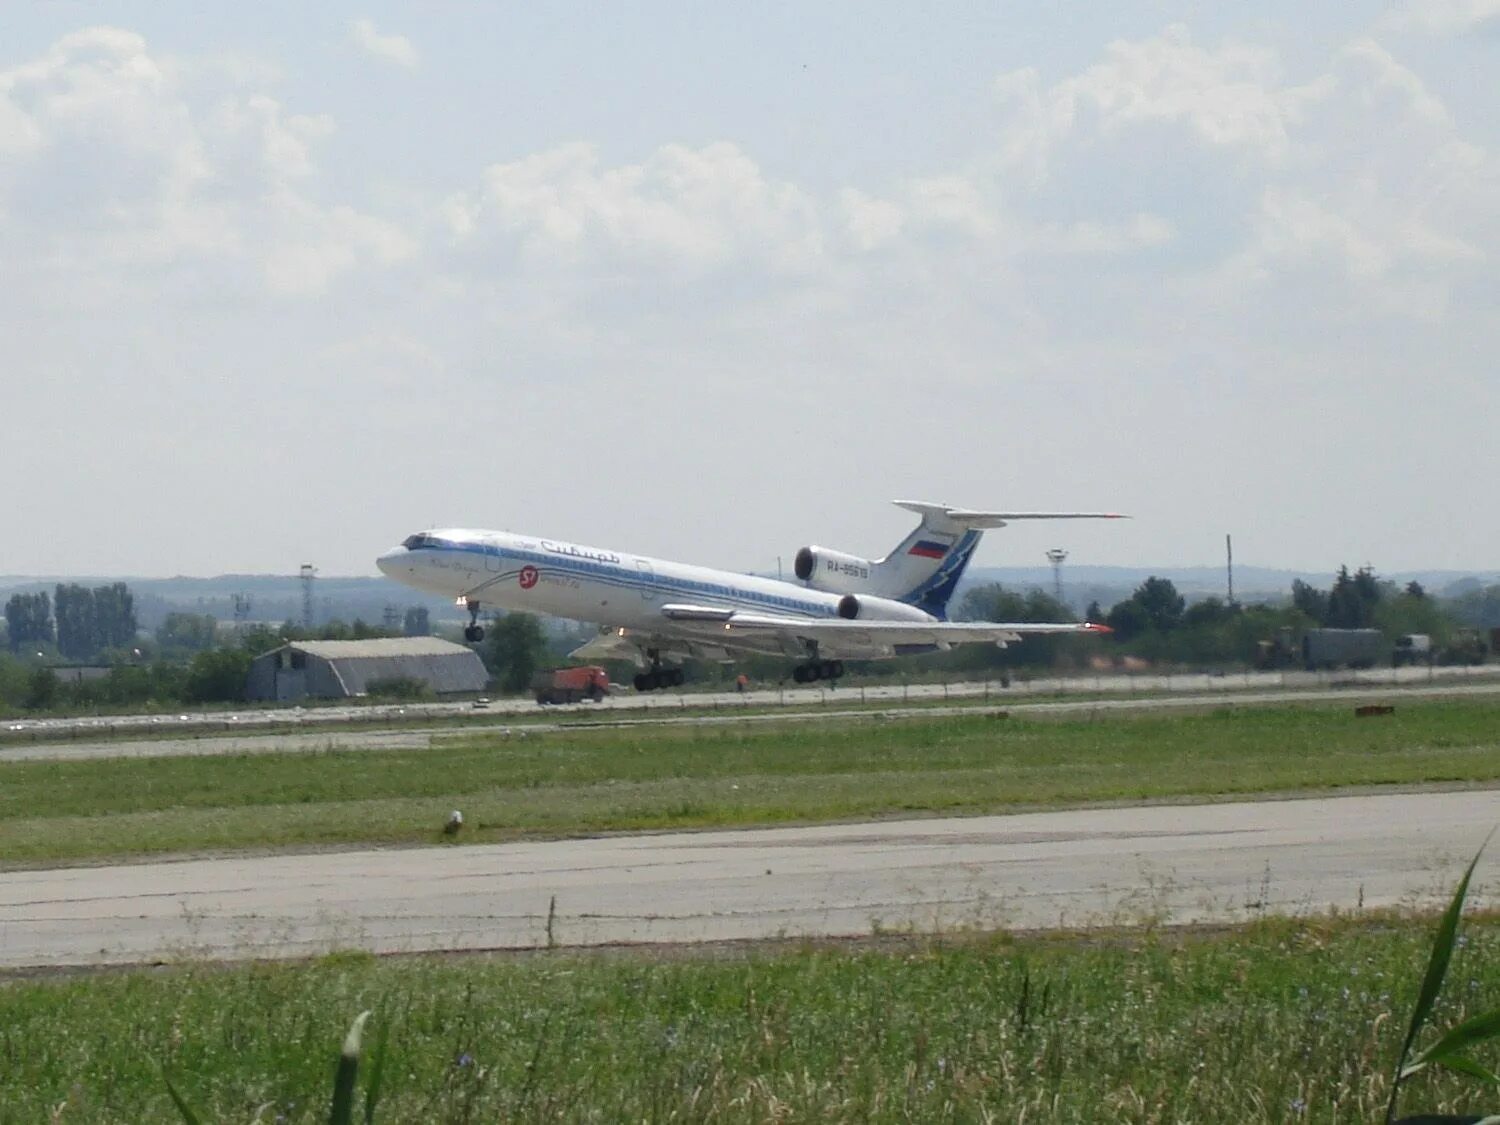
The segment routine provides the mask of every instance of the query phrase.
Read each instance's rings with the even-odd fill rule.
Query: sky
[[[985,509],[1123,511],[1131,522],[1012,526],[987,538],[977,565],[1037,565],[1051,546],[1088,565],[1215,564],[1232,532],[1237,562],[1331,572],[1344,563],[1380,569],[1500,569],[1500,521],[1491,498],[1500,468],[1500,0],[1338,4],[1204,2],[617,4],[38,2],[0,9],[0,575],[211,575],[229,573],[373,574],[376,554],[425,526],[503,528],[738,569],[767,569],[809,542],[878,557],[909,528],[896,497]]]

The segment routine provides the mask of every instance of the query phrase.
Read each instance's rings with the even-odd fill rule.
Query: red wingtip
[[[1114,631],[1110,626],[1098,623],[1085,623],[1085,629],[1091,632],[1108,634]]]

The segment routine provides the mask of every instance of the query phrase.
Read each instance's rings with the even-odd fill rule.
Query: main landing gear
[[[793,680],[801,685],[823,679],[835,681],[843,675],[845,670],[841,660],[811,660],[792,669]]]
[[[681,668],[665,668],[661,665],[659,655],[656,650],[648,650],[647,654],[651,662],[650,670],[634,675],[633,687],[640,692],[649,692],[662,688],[682,686],[686,679]]]
[[[478,643],[483,641],[485,634],[483,627],[477,624],[480,611],[480,602],[471,599],[466,601],[466,607],[470,616],[470,623],[465,629],[463,635],[466,642],[471,643]]]

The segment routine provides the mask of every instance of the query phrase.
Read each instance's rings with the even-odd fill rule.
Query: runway
[[[0,743],[0,763],[39,760],[55,761],[359,750],[429,749],[436,741],[482,736],[517,737],[556,731],[647,726],[714,726],[748,724],[860,721],[1005,713],[1016,717],[1091,716],[1151,711],[1200,711],[1211,708],[1439,699],[1480,698],[1500,695],[1500,681],[1427,684],[1422,683],[1208,693],[1196,689],[1180,695],[997,703],[988,704],[978,700],[947,705],[939,701],[840,708],[829,704],[815,710],[749,709],[742,704],[723,707],[722,711],[681,715],[666,710],[642,714],[575,707],[565,721],[471,722],[461,726],[322,727],[314,730],[269,732],[250,729],[234,733],[185,736],[174,730],[154,738],[116,737]],[[562,708],[541,712],[534,707],[529,715],[556,713]]]
[[[625,836],[550,842],[274,855],[0,874],[0,967],[75,966],[196,959],[276,958],[355,948],[384,953],[640,943],[680,943],[804,936],[864,936],[890,930],[1086,927],[1143,922],[1186,923],[1436,902],[1450,894],[1465,863],[1500,817],[1500,789],[1197,805],[1154,806],[741,831]],[[1475,880],[1481,885],[1495,866],[1486,860]]]
[[[389,704],[362,703],[221,711],[9,719],[0,724],[0,757],[28,757],[21,747],[42,742],[186,742],[215,736],[237,743],[246,738],[280,736],[311,743],[313,734],[341,730],[357,738],[361,727],[408,731],[427,722],[461,720],[466,727],[502,718],[530,720],[542,715],[584,715],[609,721],[680,716],[688,712],[739,715],[758,709],[802,708],[835,710],[855,704],[894,707],[962,700],[1011,705],[1059,696],[1115,697],[1128,707],[1139,697],[1161,693],[1210,702],[1217,696],[1368,692],[1393,688],[1444,691],[1444,686],[1468,685],[1480,692],[1500,690],[1496,666],[1409,668],[1332,672],[1238,672],[1229,674],[1091,675],[1018,680],[1006,687],[995,681],[761,688],[744,693],[671,692],[640,694],[619,691],[601,702],[541,709],[529,697],[492,700],[480,706],[463,701]]]

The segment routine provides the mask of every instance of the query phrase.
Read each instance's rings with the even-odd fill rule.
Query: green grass
[[[981,715],[774,725],[567,730],[506,739],[497,734],[454,736],[424,750],[387,750],[0,764],[0,865],[10,867],[142,854],[365,843],[435,843],[448,809],[463,810],[466,841],[607,831],[785,823],[926,812],[973,813],[1017,808],[1376,785],[1500,781],[1500,702],[1403,702],[1392,717],[1357,720],[1348,706],[1229,710],[1201,716],[1110,715],[1100,719],[1000,719]]]
[[[0,984],[0,1122],[175,1120],[160,1068],[207,1121],[325,1121],[337,1047],[356,1012],[375,1010],[366,1041],[390,1034],[379,1121],[871,1121],[1352,1122],[1378,1119],[1430,939],[1431,923],[1389,918],[1373,922],[1268,922],[1220,935],[897,943],[862,949],[808,947],[659,960],[600,955],[392,959],[343,954],[306,964],[220,968],[200,966]],[[1444,1026],[1500,1001],[1500,922],[1468,921],[1436,1016]],[[1458,1077],[1426,1072],[1411,1081],[1402,1104],[1430,1111],[1492,1108],[1498,1099]]]

